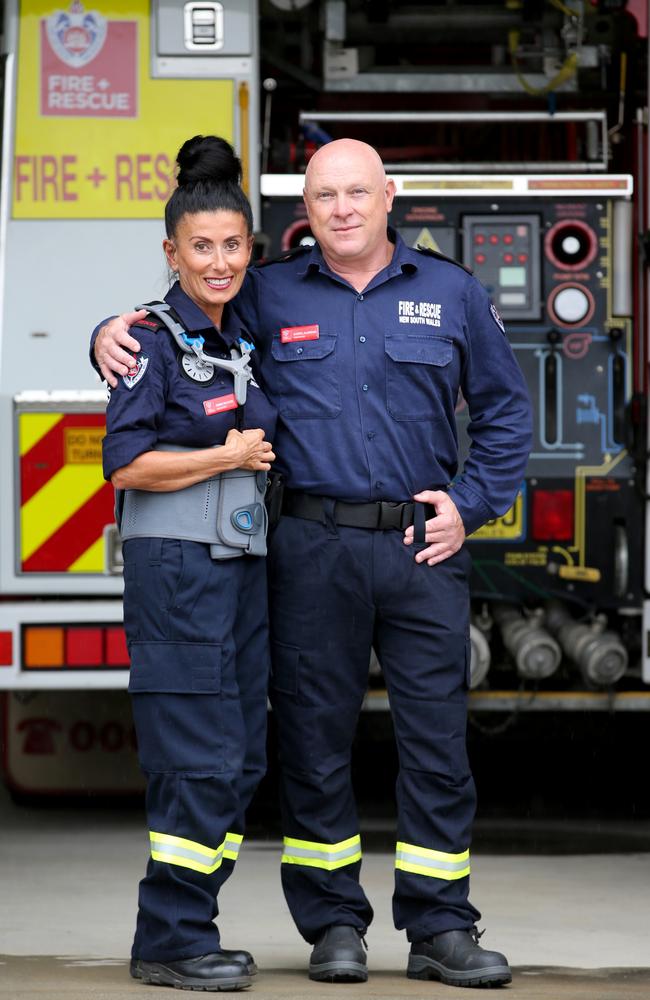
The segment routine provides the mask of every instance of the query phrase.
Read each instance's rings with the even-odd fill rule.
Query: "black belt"
[[[434,517],[436,513],[434,506],[413,502],[398,502],[382,501],[363,503],[352,503],[334,500],[333,518],[335,525],[380,530],[404,530],[415,522],[416,508],[420,508],[417,519],[422,521],[420,536],[416,541],[424,541],[424,520]],[[326,523],[324,501],[331,501],[331,498],[285,489],[282,507],[283,514]]]

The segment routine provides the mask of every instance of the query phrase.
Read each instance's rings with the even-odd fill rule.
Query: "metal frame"
[[[650,692],[617,691],[613,692],[514,691],[506,690],[469,692],[468,707],[470,712],[499,711],[511,713],[518,712],[537,712],[541,711],[574,712],[650,711]],[[383,690],[371,690],[366,695],[363,702],[363,709],[373,711],[388,711],[390,707],[387,692]]]
[[[525,112],[503,112],[499,111],[469,112],[390,111],[300,112],[299,123],[351,122],[356,123],[416,123],[439,122],[453,124],[495,122],[519,123],[526,122],[542,122],[547,124],[595,121],[599,127],[601,158],[597,161],[559,161],[555,163],[529,163],[505,164],[501,162],[492,167],[488,164],[477,165],[480,171],[512,169],[516,166],[519,171],[546,169],[562,169],[568,171],[606,171],[608,164],[608,132],[606,111],[572,111],[551,113],[537,111]],[[437,171],[449,169],[458,172],[477,168],[476,164],[435,163],[418,165],[416,169],[426,171],[433,170]],[[416,165],[409,164],[410,169]]]
[[[609,174],[604,176],[564,174],[463,174],[459,176],[440,173],[432,173],[427,175],[395,174],[391,175],[396,185],[396,196],[407,195],[411,197],[497,197],[501,198],[516,197],[531,198],[557,196],[576,197],[630,197],[633,192],[633,178],[626,174]],[[302,197],[304,185],[304,174],[262,174],[261,179],[261,192],[263,197]]]

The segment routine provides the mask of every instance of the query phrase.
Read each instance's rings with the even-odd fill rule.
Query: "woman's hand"
[[[254,429],[248,429],[241,432],[235,429],[230,429],[223,447],[228,453],[228,457],[232,462],[232,468],[238,468],[256,471],[268,471],[271,467],[271,463],[275,458],[271,443],[264,439],[264,431],[259,428]]]

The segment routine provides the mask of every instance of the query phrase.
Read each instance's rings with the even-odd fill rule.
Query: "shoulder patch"
[[[141,354],[136,357],[136,367],[129,374],[122,377],[122,380],[127,389],[132,390],[143,377],[148,366],[149,358]]]
[[[429,248],[418,244],[414,249],[421,253],[455,265],[461,268],[471,275],[474,273],[471,268],[461,262]]]
[[[276,263],[283,263],[288,262],[312,250],[312,246],[301,245],[283,253],[277,257],[266,259],[262,259],[253,263],[251,267],[256,269]]]
[[[505,335],[505,327],[499,313],[494,304],[491,301],[489,305],[489,310],[493,320]]]

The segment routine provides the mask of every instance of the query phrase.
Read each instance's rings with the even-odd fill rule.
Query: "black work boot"
[[[452,930],[437,934],[423,941],[412,944],[409,956],[407,971],[408,978],[423,980],[437,980],[445,984],[466,987],[493,987],[510,983],[512,978],[511,972],[504,954],[486,950],[479,946],[478,940],[481,935],[475,927],[470,930]]]
[[[233,960],[233,956],[237,954],[253,959],[247,952],[219,952],[189,959],[185,959],[169,962],[157,962],[133,959],[130,965],[130,975],[146,984],[175,987],[186,990],[209,991],[239,991],[251,985],[251,975],[248,970],[248,966]]]
[[[360,931],[350,925],[333,925],[323,930],[316,941],[310,958],[309,971],[309,978],[316,981],[339,982],[366,982],[368,977],[365,943]]]
[[[258,970],[256,963],[251,953],[244,950],[231,950],[221,948],[220,954],[237,963],[245,967],[249,975],[253,976],[257,974]]]

